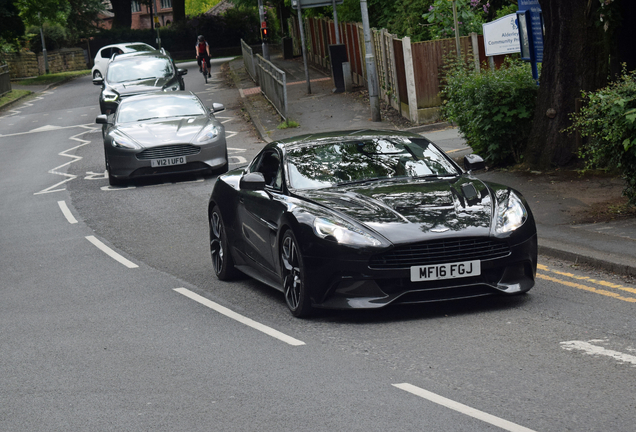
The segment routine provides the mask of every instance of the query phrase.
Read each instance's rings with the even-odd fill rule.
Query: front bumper
[[[369,267],[368,260],[343,259],[340,257],[328,258],[304,257],[307,280],[312,281],[311,296],[314,307],[334,309],[379,308],[392,304],[406,304],[421,303],[495,295],[513,295],[526,292],[534,286],[537,261],[537,238],[536,233],[528,239],[510,247],[510,252],[507,256],[495,259],[481,260],[481,274],[475,277],[419,282],[410,282],[410,269],[375,270]]]

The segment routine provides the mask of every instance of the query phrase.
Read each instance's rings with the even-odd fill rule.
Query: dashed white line
[[[128,260],[119,254],[114,251],[99,240],[93,236],[86,236],[86,239],[112,258],[129,268],[136,268],[139,266],[134,263]]]
[[[74,224],[78,223],[78,222],[72,214],[69,209],[65,201],[58,201],[58,204],[63,214],[66,218],[70,224]]]
[[[276,330],[241,315],[227,308],[184,288],[176,288],[175,291],[185,296],[226,316],[254,329],[260,331],[281,341],[293,346],[298,346],[305,345],[305,343]]]
[[[611,350],[583,341],[566,341],[560,343],[561,347],[569,351],[576,350],[582,351],[586,354],[591,355],[607,356],[623,363],[631,363],[632,365],[636,365],[636,356],[613,350]]]
[[[460,403],[415,386],[407,383],[393,384],[393,386],[448,408],[498,427],[511,432],[535,432],[535,431],[484,412]]]

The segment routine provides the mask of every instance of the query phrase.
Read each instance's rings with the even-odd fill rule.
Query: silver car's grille
[[[150,148],[143,151],[137,154],[136,158],[140,160],[144,160],[166,158],[172,157],[194,155],[200,153],[200,148],[196,146],[188,144],[183,144],[181,145],[172,145]]]
[[[426,242],[397,247],[385,253],[373,256],[370,260],[369,267],[375,269],[389,269],[408,268],[412,266],[426,265],[474,260],[485,260],[501,258],[511,254],[507,243],[495,241],[488,239],[470,238],[452,239]]]

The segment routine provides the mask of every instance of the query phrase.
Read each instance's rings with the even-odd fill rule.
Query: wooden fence
[[[449,39],[412,43],[408,37],[400,39],[390,33],[385,29],[377,30],[372,28],[372,40],[381,98],[415,124],[431,122],[437,120],[441,103],[440,94],[440,72],[446,56],[456,55],[456,39]],[[336,43],[334,22],[325,18],[305,18],[304,25],[309,64],[330,73],[329,45]],[[340,42],[345,45],[353,84],[367,87],[366,65],[365,60],[366,54],[362,23],[339,23]],[[487,61],[483,46],[483,36],[474,34],[460,39],[461,54],[464,59],[479,68]],[[301,45],[299,27],[296,17],[292,17],[288,20],[294,48],[294,55],[301,55]],[[501,58],[497,58],[497,63],[501,63]]]

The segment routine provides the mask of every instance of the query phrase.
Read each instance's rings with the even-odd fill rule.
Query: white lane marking
[[[636,356],[608,349],[594,345],[588,342],[580,341],[566,341],[560,343],[561,347],[569,351],[578,350],[582,351],[586,354],[591,355],[596,355],[607,356],[623,363],[630,363],[636,366]]]
[[[114,251],[99,240],[93,236],[86,236],[86,239],[112,258],[129,268],[136,268],[139,266],[134,263],[128,260],[119,254]]]
[[[8,134],[0,134],[0,137],[9,137],[25,135],[34,133],[38,133],[54,131],[67,129],[78,128],[86,128],[91,127],[91,129],[96,130],[93,124],[83,124],[81,125],[62,126],[60,127],[47,125],[39,128],[34,129],[24,132],[20,132]]]
[[[68,154],[67,153],[90,143],[92,141],[89,141],[78,138],[80,135],[98,130],[94,128],[86,126],[81,126],[89,129],[88,130],[80,133],[69,138],[71,140],[77,141],[82,144],[71,148],[57,154],[71,158],[72,160],[56,167],[47,172],[65,177],[65,179],[49,187],[33,194],[36,195],[67,190],[64,188],[55,189],[59,186],[63,185],[63,184],[76,178],[76,175],[60,172],[58,170],[82,159],[82,157]]]
[[[63,214],[66,218],[70,224],[75,224],[79,222],[74,218],[74,217],[70,211],[65,201],[58,201],[58,204]]]
[[[176,288],[175,291],[185,296],[226,316],[252,328],[293,346],[298,346],[305,345],[305,343],[269,327],[259,323],[249,318],[243,316],[227,308],[209,300],[191,291],[184,288]]]
[[[393,386],[438,404],[498,427],[511,432],[535,432],[532,430],[484,412],[462,404],[428,391],[407,383],[393,384]]]

